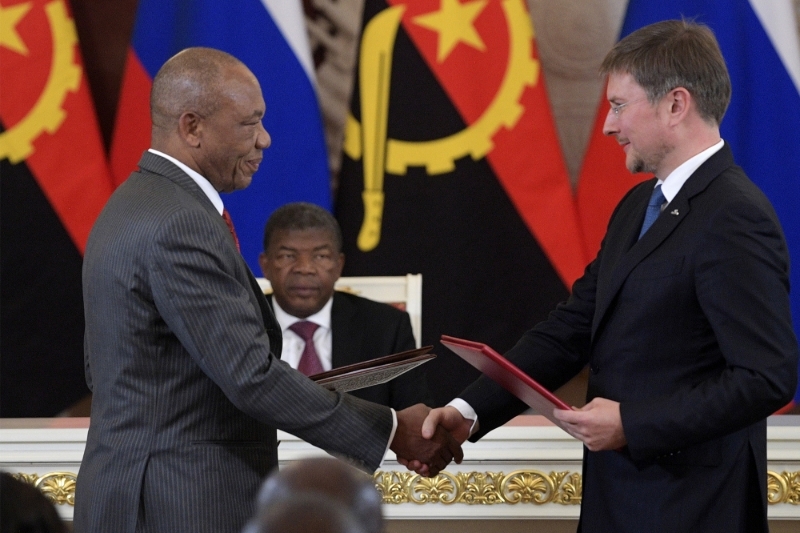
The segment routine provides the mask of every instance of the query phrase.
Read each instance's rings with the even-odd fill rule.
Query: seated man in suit
[[[283,348],[282,359],[305,374],[310,375],[347,365],[416,348],[408,314],[388,305],[347,293],[334,291],[334,284],[340,277],[344,263],[341,230],[335,218],[326,210],[313,204],[299,202],[282,206],[272,214],[266,225],[264,239],[264,252],[260,253],[259,261],[263,274],[272,284],[273,296],[267,299],[272,306],[283,333]],[[432,404],[423,369],[418,367],[386,383],[351,392],[355,396],[398,409],[419,403]],[[308,346],[304,338],[307,334],[314,340]]]

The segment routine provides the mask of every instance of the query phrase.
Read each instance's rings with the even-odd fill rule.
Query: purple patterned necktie
[[[305,345],[297,369],[302,373],[308,376],[323,372],[324,370],[315,348],[313,340],[314,332],[318,329],[319,325],[308,321],[299,321],[288,327],[305,341]]]

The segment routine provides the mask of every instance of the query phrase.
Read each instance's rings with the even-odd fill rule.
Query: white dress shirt
[[[224,205],[218,192],[208,180],[197,172],[178,160],[166,154],[150,148],[149,152],[164,158],[175,164],[189,176],[201,189],[207,196],[221,216],[224,209]]]
[[[314,333],[313,338],[314,346],[323,368],[326,372],[332,369],[332,339],[331,320],[332,298],[330,298],[320,311],[304,319],[301,319],[289,314],[281,308],[276,299],[272,296],[274,314],[281,328],[283,339],[283,345],[281,359],[286,362],[293,368],[297,368],[305,346],[305,341],[296,333],[288,328],[299,321],[309,321],[319,326]]]
[[[689,178],[701,165],[722,148],[724,144],[724,140],[720,140],[719,142],[694,156],[689,159],[680,165],[664,179],[659,179],[657,184],[662,184],[661,190],[668,203],[676,196],[684,184]]]

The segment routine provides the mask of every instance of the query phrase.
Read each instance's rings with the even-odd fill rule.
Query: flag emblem
[[[393,45],[406,7],[401,4],[388,7],[370,20],[363,32],[359,62],[359,78],[361,123],[349,114],[346,125],[344,151],[353,160],[362,160],[364,183],[364,219],[357,241],[359,249],[366,252],[373,250],[379,243],[384,199],[383,171],[400,176],[406,174],[409,166],[424,167],[429,175],[449,173],[454,169],[456,160],[469,155],[474,161],[484,158],[494,147],[493,138],[500,128],[513,129],[524,112],[520,100],[526,88],[535,86],[539,79],[540,64],[532,53],[533,32],[523,0],[504,0],[501,5],[509,38],[507,60],[500,85],[486,108],[462,130],[437,139],[414,141],[386,138]],[[441,63],[456,44],[457,37],[445,36],[444,29],[453,26],[446,24],[459,15],[446,8],[454,3],[444,0],[439,11],[413,17],[412,23],[435,31],[440,28],[440,44],[436,60]],[[486,48],[470,21],[465,41],[481,51]],[[479,1],[468,4],[456,4],[468,9],[472,6],[472,20],[488,3]]]
[[[67,11],[63,0],[56,0],[44,6],[43,11],[47,18],[52,37],[52,61],[45,86],[35,103],[16,124],[0,134],[0,160],[7,158],[14,164],[24,160],[34,152],[33,142],[45,131],[52,134],[58,130],[66,117],[66,113],[62,107],[68,92],[75,92],[80,85],[82,74],[81,67],[73,62],[74,50],[77,43],[77,36],[74,24]],[[0,44],[26,57],[29,53],[26,46],[17,33],[15,27],[31,10],[32,4],[26,3],[8,7],[0,7],[0,11],[5,19],[0,27]],[[40,12],[34,10],[31,16],[41,16]]]

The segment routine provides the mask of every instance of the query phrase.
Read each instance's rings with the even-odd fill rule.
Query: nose
[[[304,273],[313,272],[315,271],[315,266],[312,258],[309,254],[303,253],[298,253],[296,261],[294,265],[294,270],[298,272]]]
[[[612,112],[610,106],[607,110],[606,117],[603,126],[603,131],[604,135],[613,135],[619,132],[616,115]]]
[[[268,148],[271,144],[271,137],[264,127],[263,123],[259,123],[259,130],[257,135],[256,144],[257,148],[262,150]]]

